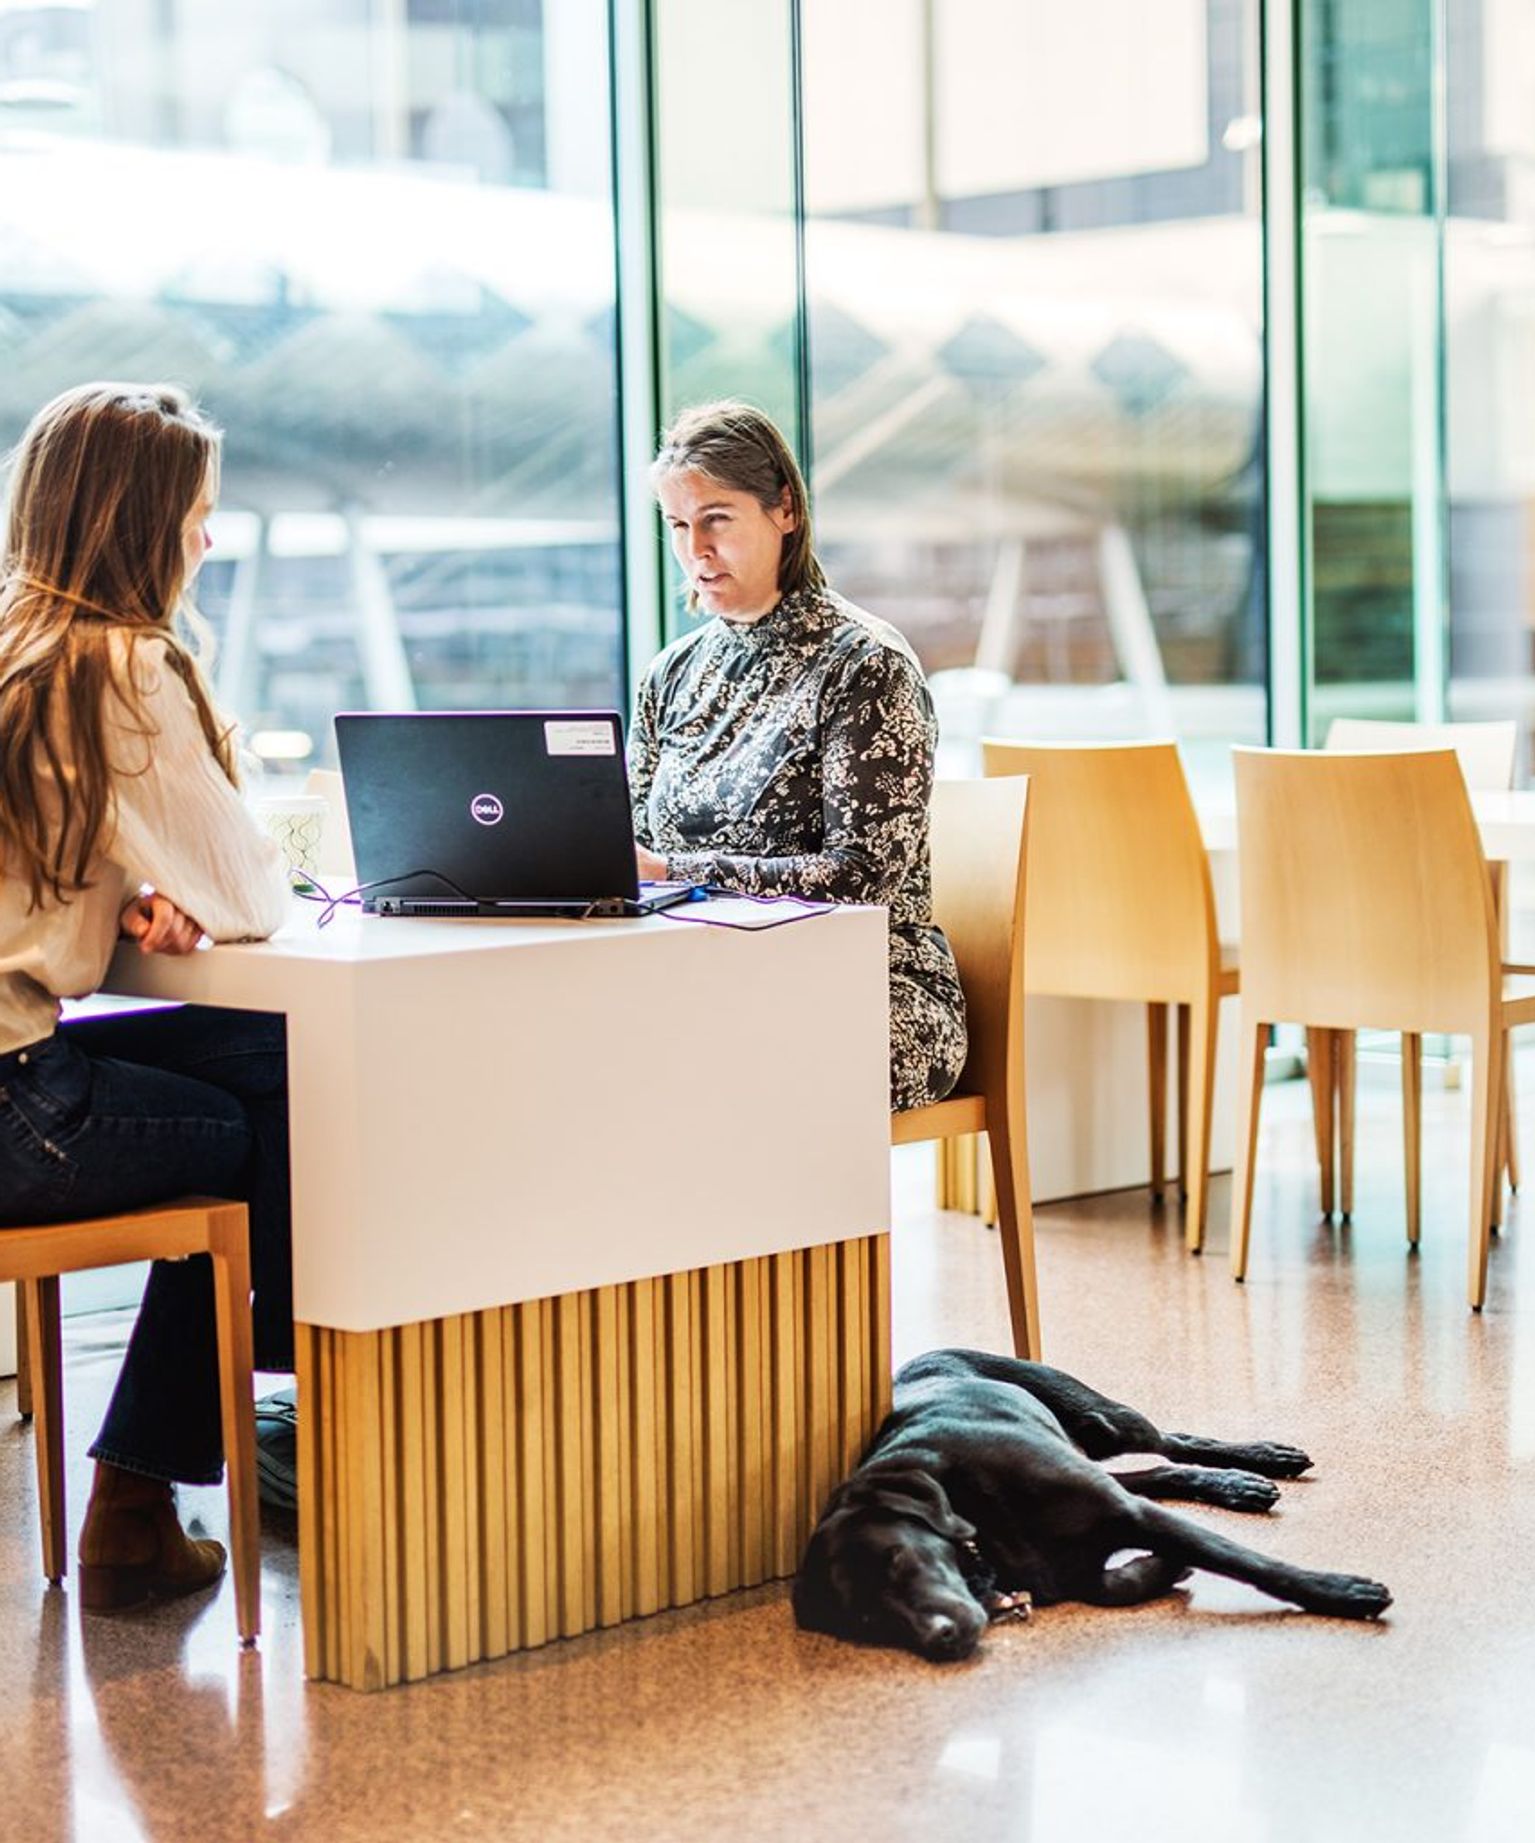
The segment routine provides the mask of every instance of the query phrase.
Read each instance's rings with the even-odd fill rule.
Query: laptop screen
[[[388,881],[389,897],[580,903],[639,896],[621,718],[608,710],[389,714],[344,712],[334,719],[359,886]]]

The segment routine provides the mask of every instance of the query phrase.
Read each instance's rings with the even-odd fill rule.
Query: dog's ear
[[[842,1507],[874,1507],[922,1522],[944,1539],[961,1542],[975,1537],[975,1527],[956,1515],[941,1485],[925,1470],[909,1464],[867,1467],[848,1481]]]
[[[793,1583],[791,1601],[797,1624],[803,1629],[842,1635],[848,1612],[835,1588],[831,1572],[829,1546],[824,1521],[813,1533]]]

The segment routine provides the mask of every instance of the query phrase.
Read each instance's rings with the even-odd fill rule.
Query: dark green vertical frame
[[[1260,94],[1264,137],[1261,192],[1263,303],[1264,550],[1267,611],[1267,738],[1270,746],[1301,747],[1308,736],[1314,641],[1308,502],[1302,225],[1303,111],[1303,0],[1259,0]]]
[[[803,0],[786,0],[789,15],[792,142],[792,202],[795,230],[796,290],[795,384],[796,410],[795,449],[807,483],[813,476],[813,414],[810,333],[806,251],[806,194],[803,83]]]
[[[651,577],[648,598],[652,611],[645,624],[659,630],[648,635],[645,651],[668,637],[665,611],[666,551],[655,515],[638,510],[628,489],[629,470],[650,450],[659,428],[663,370],[661,257],[657,200],[658,165],[656,42],[654,0],[608,0],[608,30],[611,179],[614,236],[617,451],[620,554],[622,558],[621,637],[626,705],[631,709],[637,685],[636,635],[632,630],[634,580],[642,570]],[[628,107],[637,111],[643,128],[639,140],[644,170],[638,181],[645,204],[642,227],[629,227],[626,207],[631,187],[621,171],[628,140],[629,119],[618,92],[633,74],[638,79],[638,93],[628,98]],[[638,71],[632,72],[621,56],[617,19],[619,7],[631,6],[639,40]],[[627,240],[638,233],[643,243],[637,296]],[[635,555],[643,549],[650,554],[636,566]]]

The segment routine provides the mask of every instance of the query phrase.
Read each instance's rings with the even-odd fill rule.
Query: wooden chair
[[[1325,745],[1328,750],[1375,752],[1409,749],[1454,749],[1467,785],[1473,791],[1505,791],[1514,784],[1518,727],[1513,720],[1438,724],[1338,718],[1329,727]],[[1356,1043],[1354,1032],[1329,1032],[1308,1030],[1308,1074],[1312,1090],[1322,1213],[1329,1217],[1336,1207],[1346,1221],[1353,1212]],[[1517,1191],[1519,1181],[1512,1060],[1504,1042],[1500,1169],[1507,1169],[1509,1185]],[[1405,1146],[1411,1238],[1417,1240],[1420,1152],[1415,1140]],[[1507,864],[1490,865],[1505,957],[1508,940]],[[1408,1067],[1404,1045],[1402,1072],[1404,1102],[1415,1112],[1421,1092],[1421,1066]],[[1495,1184],[1493,1224],[1500,1219],[1501,1187]]]
[[[1185,1243],[1194,1252],[1203,1247],[1219,1000],[1239,987],[1237,952],[1220,944],[1208,858],[1175,744],[1051,745],[985,741],[982,748],[986,774],[1028,774],[1032,783],[1025,989],[1030,994],[1138,1001],[1147,1004],[1151,1190],[1160,1199],[1165,1187],[1168,1008],[1177,1009],[1180,1192],[1187,1200]]]
[[[1026,779],[938,782],[931,798],[931,844],[934,914],[954,950],[967,1005],[970,1054],[953,1094],[933,1105],[891,1115],[891,1142],[898,1145],[986,1132],[991,1144],[999,1229],[1016,1355],[1037,1360],[1041,1350],[1032,1209],[1027,1156],[1022,1025],[1025,872],[1030,796]]]
[[[1416,1070],[1422,1033],[1462,1034],[1471,1038],[1473,1079],[1468,1298],[1474,1310],[1483,1306],[1499,1134],[1499,1084],[1505,1032],[1535,1018],[1535,996],[1507,990],[1491,881],[1463,777],[1453,751],[1370,754],[1236,750],[1234,754],[1239,824],[1243,963],[1239,1128],[1233,1190],[1232,1271],[1239,1281],[1246,1274],[1265,1039],[1271,1024],[1293,1022],[1335,1031],[1394,1029],[1404,1034],[1404,1070]],[[1403,1121],[1409,1151],[1419,1138],[1416,1084],[1408,1079]],[[1409,1197],[1409,1240],[1416,1237],[1416,1200]]]
[[[221,1411],[230,1500],[231,1552],[238,1629],[243,1642],[253,1644],[260,1630],[259,1541],[252,1386],[252,1342],[247,1214],[244,1203],[192,1198],[125,1215],[40,1226],[0,1229],[0,1281],[17,1280],[36,1440],[44,1573],[54,1585],[65,1577],[67,1549],[59,1276],[65,1273],[144,1260],[179,1259],[203,1253],[212,1257],[219,1356]]]

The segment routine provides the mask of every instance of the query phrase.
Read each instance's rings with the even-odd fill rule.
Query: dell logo
[[[495,794],[481,793],[471,801],[469,810],[472,818],[481,825],[490,826],[499,823],[504,816],[504,807],[502,802]]]

